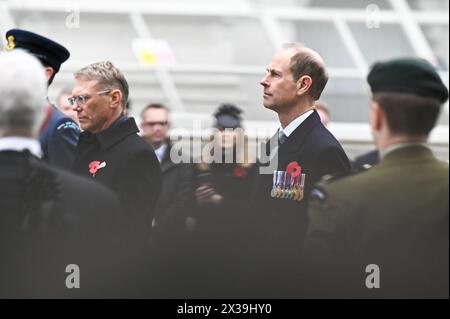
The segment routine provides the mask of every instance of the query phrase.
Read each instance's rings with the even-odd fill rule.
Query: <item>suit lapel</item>
[[[291,154],[295,153],[296,154],[300,152],[305,140],[307,139],[308,134],[312,131],[314,127],[321,124],[319,115],[315,109],[312,114],[306,118],[304,122],[303,122],[296,128],[285,142],[280,148],[280,151],[284,153],[285,150],[287,150],[287,153]]]

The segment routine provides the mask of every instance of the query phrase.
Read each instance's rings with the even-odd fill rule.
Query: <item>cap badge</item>
[[[6,46],[6,50],[10,50],[14,49],[16,45],[15,42],[15,37],[11,35],[9,36],[8,37],[8,42]]]

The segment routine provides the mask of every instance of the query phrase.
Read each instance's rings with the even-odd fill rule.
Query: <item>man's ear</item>
[[[370,118],[372,129],[375,131],[380,131],[381,129],[384,116],[384,111],[376,101],[372,101],[371,103],[371,107]]]
[[[118,89],[115,89],[111,91],[111,107],[115,108],[120,107],[121,107],[122,96],[122,92]]]
[[[303,95],[308,92],[312,84],[312,79],[310,76],[306,75],[302,76],[301,76],[297,82],[296,88],[297,90],[297,95]]]
[[[48,66],[46,68],[45,66],[45,70],[47,79],[48,81],[54,74],[55,73],[53,68]]]

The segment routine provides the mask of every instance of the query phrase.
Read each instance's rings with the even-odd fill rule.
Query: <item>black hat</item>
[[[401,58],[375,64],[369,74],[367,80],[373,93],[384,92],[391,92],[408,93],[437,99],[444,104],[448,98],[448,91],[439,75],[431,64],[425,60],[417,58]]]
[[[223,128],[236,128],[241,126],[241,119],[240,115],[242,111],[234,105],[230,104],[224,104],[219,107],[219,108],[214,114],[215,119],[216,117],[217,122],[217,126],[219,126]]]
[[[18,29],[11,29],[6,34],[6,38],[8,42],[6,49],[11,50],[17,48],[24,49],[39,59],[44,65],[52,67],[55,71],[55,73],[59,71],[61,64],[69,58],[70,52],[63,46],[47,38],[29,31]]]

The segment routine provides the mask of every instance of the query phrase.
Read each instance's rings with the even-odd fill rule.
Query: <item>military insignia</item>
[[[274,171],[273,178],[273,183],[271,193],[270,193],[272,198],[278,198],[280,197],[282,193],[282,189],[281,189],[283,174],[285,172],[279,171]]]
[[[299,166],[297,162],[293,162],[288,165],[288,171],[274,171],[273,178],[273,183],[270,195],[273,198],[285,199],[292,200],[301,201],[304,196],[304,187],[306,178],[306,174],[302,174],[300,164]]]
[[[310,196],[312,199],[316,199],[321,202],[322,202],[327,199],[327,195],[323,189],[318,187],[315,187],[311,192]]]
[[[97,161],[92,161],[89,165],[89,171],[92,175],[94,178],[98,170],[100,170],[102,168],[106,167],[106,163],[104,160],[103,162]]]
[[[8,42],[5,48],[5,49],[9,51],[10,50],[14,49],[16,45],[15,42],[15,37],[11,35],[9,36],[8,37]]]

